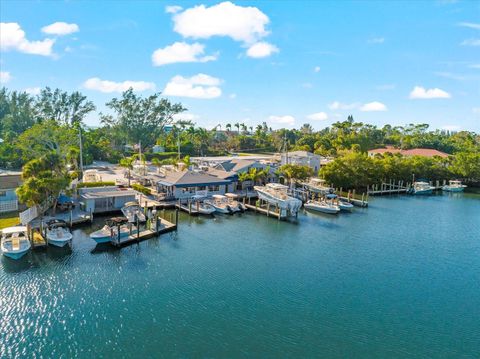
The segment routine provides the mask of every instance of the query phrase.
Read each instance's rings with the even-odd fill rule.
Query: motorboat
[[[458,180],[450,180],[448,185],[443,186],[442,189],[443,191],[454,192],[462,192],[467,186],[462,184],[462,182]]]
[[[55,219],[48,222],[47,223],[46,236],[48,244],[51,244],[58,247],[63,247],[72,240],[73,237],[65,221],[56,219]]]
[[[19,259],[27,253],[31,247],[31,245],[28,234],[28,229],[24,226],[5,227],[2,231],[2,235],[0,247],[3,255],[10,258],[17,260]]]
[[[330,214],[336,214],[340,212],[340,207],[332,202],[326,201],[322,201],[310,200],[304,204],[304,208],[314,211]]]
[[[207,201],[206,202],[214,207],[216,211],[217,212],[225,214],[230,214],[234,212],[228,203],[228,199],[226,196],[217,194],[213,195],[211,200]]]
[[[253,186],[258,195],[259,199],[266,201],[271,204],[277,206],[280,210],[280,216],[284,217],[288,215],[295,216],[302,205],[302,201],[296,198],[292,197],[288,195],[288,186],[277,183],[269,183],[264,186]]]
[[[435,187],[431,186],[428,182],[424,181],[416,181],[418,182],[414,182],[413,190],[412,193],[416,195],[425,195],[432,194]]]
[[[146,221],[146,217],[141,206],[136,202],[127,202],[121,209],[121,210],[124,215],[128,220],[128,222],[135,223],[136,223],[137,219],[137,217],[139,222],[144,222]]]
[[[329,194],[334,192],[334,188],[330,187],[327,185],[325,180],[320,178],[309,178],[311,179],[307,182],[302,183],[305,189],[312,192],[322,194]]]
[[[89,170],[85,170],[83,174],[83,182],[97,182],[101,181],[100,177],[97,170],[95,169],[87,169]]]
[[[216,210],[214,206],[210,203],[204,201],[205,197],[206,196],[200,195],[195,195],[191,197],[195,204],[195,209],[201,214],[209,215],[213,214]]]
[[[331,200],[333,204],[335,204],[343,211],[352,211],[354,207],[354,205],[346,201],[341,200],[337,195],[332,193],[333,194],[330,194],[326,195],[326,199],[330,199]]]
[[[137,229],[134,225],[127,223],[127,219],[123,218],[113,218],[105,222],[107,223],[100,229],[90,234],[90,237],[98,243],[107,243],[114,239],[118,238],[118,233],[120,236],[120,238],[123,238],[133,234],[137,233]]]
[[[245,208],[242,203],[238,201],[238,195],[233,193],[227,193],[226,192],[225,197],[227,197],[228,203],[233,212],[243,211],[246,209]]]

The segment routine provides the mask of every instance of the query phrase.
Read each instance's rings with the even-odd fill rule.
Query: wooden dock
[[[197,206],[193,201],[189,200],[185,203],[183,203],[179,200],[175,205],[175,209],[176,208],[185,212],[193,216],[197,216],[201,213],[198,210]]]
[[[250,204],[246,203],[245,206],[246,208],[255,212],[255,213],[259,213],[264,214],[268,217],[274,217],[280,220],[285,218],[281,217],[279,212],[273,211],[272,211],[268,208],[264,208],[260,206]]]
[[[34,248],[45,247],[47,246],[47,242],[43,235],[37,230],[32,230],[31,235],[31,239],[32,247]]]

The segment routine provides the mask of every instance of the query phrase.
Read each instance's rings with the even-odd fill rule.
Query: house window
[[[202,191],[207,189],[207,186],[198,186],[197,189],[198,191]]]
[[[208,187],[208,190],[211,192],[218,192],[220,188],[220,186],[218,185],[212,185]]]

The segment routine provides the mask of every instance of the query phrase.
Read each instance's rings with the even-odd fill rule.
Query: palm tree
[[[247,126],[243,123],[239,126],[241,126],[243,132],[246,133],[247,131]]]
[[[238,182],[242,184],[242,186],[244,182],[251,180],[251,178],[249,172],[240,172],[238,176]],[[243,190],[243,185],[242,188]]]
[[[131,157],[127,157],[120,159],[119,165],[124,168],[128,170],[128,185],[130,188],[131,182],[131,171],[133,168],[133,164],[135,160],[135,157],[133,156]]]
[[[237,133],[239,133],[240,129],[240,125],[238,122],[233,125],[237,128]]]
[[[228,132],[232,131],[231,130],[232,125],[229,123],[227,123],[225,127],[226,127],[227,131]]]

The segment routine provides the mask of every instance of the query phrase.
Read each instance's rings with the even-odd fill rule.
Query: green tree
[[[127,157],[120,159],[119,165],[127,170],[128,180],[128,185],[130,188],[131,182],[131,170],[133,170],[133,165],[135,161],[136,158],[133,156],[129,157]]]

